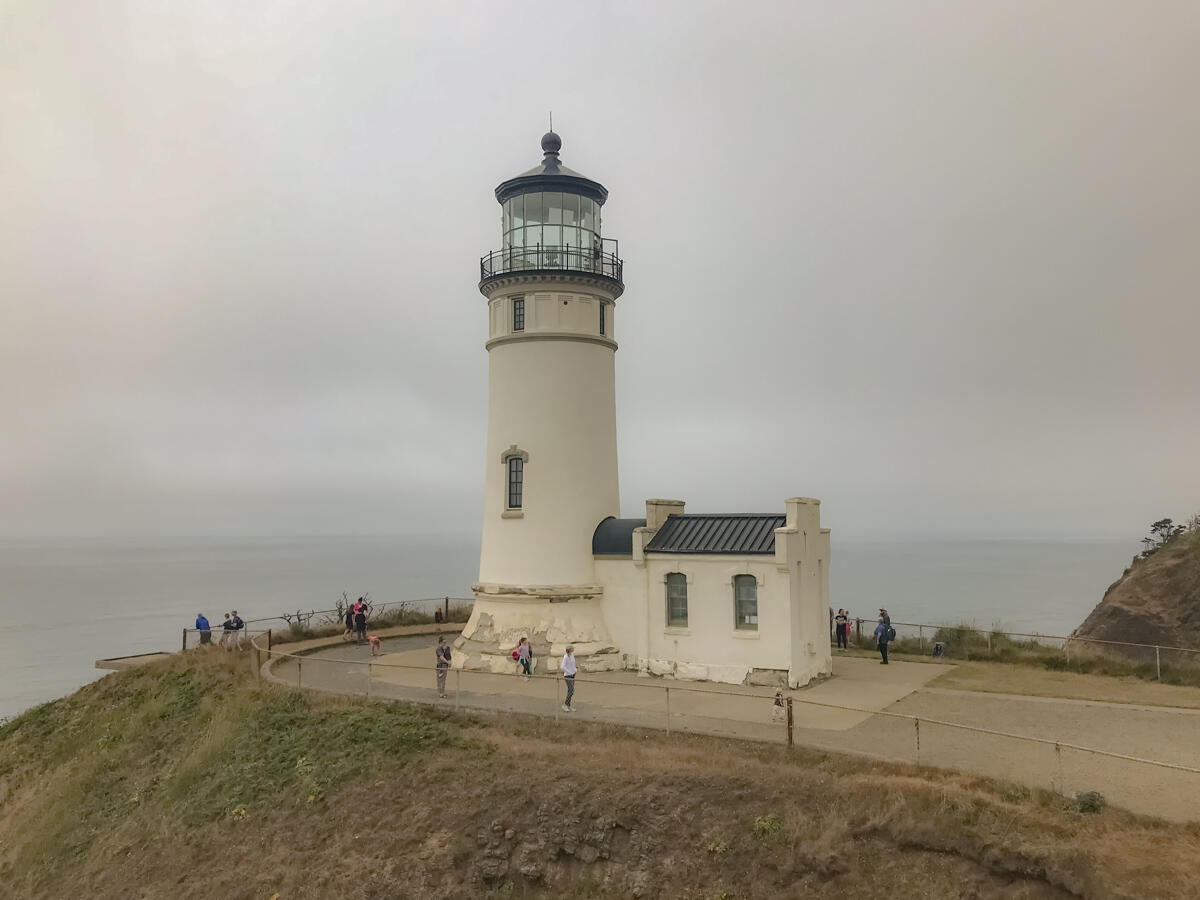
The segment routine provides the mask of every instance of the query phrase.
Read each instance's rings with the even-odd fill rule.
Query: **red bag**
[[[519,660],[519,649],[514,648],[511,655],[514,662]]]

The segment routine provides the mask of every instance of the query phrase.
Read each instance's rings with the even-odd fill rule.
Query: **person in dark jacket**
[[[366,629],[367,609],[364,599],[360,597],[359,600],[355,606],[354,621],[357,634],[357,644],[363,644],[367,643]]]
[[[881,664],[888,665],[888,645],[890,641],[891,630],[890,617],[886,609],[880,608],[880,615],[878,632],[878,647],[882,656]]]
[[[439,634],[435,648],[435,659],[437,690],[439,698],[446,698],[446,678],[451,662],[451,649],[449,644],[445,643],[444,638]]]
[[[343,636],[346,641],[353,639],[355,629],[354,604],[348,604],[345,613],[345,631]]]

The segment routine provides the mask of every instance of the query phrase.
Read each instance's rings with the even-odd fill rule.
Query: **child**
[[[368,641],[370,648],[371,656],[377,656],[381,654],[381,643],[380,638],[376,635],[368,635]]]
[[[787,716],[786,709],[786,703],[783,696],[782,690],[776,690],[772,708],[772,721],[777,723],[779,722],[786,723]]]

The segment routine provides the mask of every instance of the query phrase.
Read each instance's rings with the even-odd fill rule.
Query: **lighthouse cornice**
[[[623,294],[624,286],[619,279],[596,273],[559,269],[550,269],[545,271],[531,270],[500,273],[484,277],[479,283],[479,291],[486,297],[490,298],[497,290],[511,286],[562,284],[582,285],[602,290],[610,300],[615,300]]]
[[[492,339],[485,343],[485,349],[489,351],[495,347],[504,344],[532,341],[572,341],[597,344],[615,351],[619,348],[617,342],[605,336],[578,332],[550,331],[542,332],[526,332],[503,335]]]

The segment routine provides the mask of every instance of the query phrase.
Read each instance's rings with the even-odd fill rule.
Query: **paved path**
[[[1200,776],[1036,743],[937,725],[936,720],[1058,741],[1200,768],[1200,717],[1195,710],[940,689],[925,685],[947,671],[947,666],[895,661],[885,668],[872,659],[835,656],[833,679],[793,692],[796,742],[809,746],[903,762],[917,761],[1064,791],[1098,790],[1116,805],[1179,821],[1197,818]],[[385,654],[372,660],[366,647],[334,644],[297,660],[279,660],[272,675],[280,681],[325,690],[479,709],[550,715],[783,743],[785,728],[772,722],[772,689],[647,678],[626,672],[579,675],[575,713],[561,713],[562,680],[550,675],[527,680],[508,674],[451,671],[448,680],[449,699],[438,701],[434,688],[432,637],[414,636],[385,641]],[[920,717],[919,731],[913,720],[873,714],[882,711]],[[860,710],[830,709],[816,704],[856,707]]]

